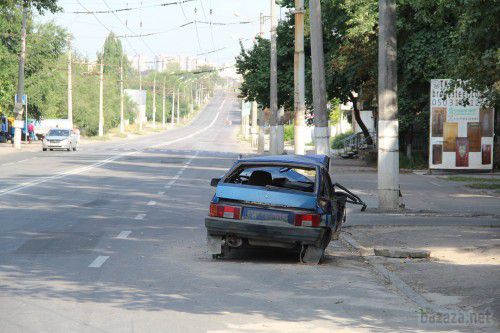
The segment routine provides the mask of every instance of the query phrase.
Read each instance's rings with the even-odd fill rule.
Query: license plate
[[[261,209],[250,208],[246,208],[244,211],[243,219],[260,220],[270,220],[283,221],[288,222],[289,218],[289,213],[285,212],[273,211]]]

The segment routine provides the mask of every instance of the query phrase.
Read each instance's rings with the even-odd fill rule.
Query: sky
[[[110,30],[119,35],[134,35],[161,32],[160,34],[138,38],[122,38],[122,43],[128,55],[133,56],[139,53],[153,59],[156,54],[194,56],[215,50],[222,50],[201,56],[211,63],[221,66],[233,62],[240,50],[239,41],[241,37],[246,48],[251,46],[253,38],[259,31],[259,14],[269,15],[270,0],[196,0],[165,6],[158,5],[178,1],[168,0],[60,0],[59,4],[64,11],[54,14],[44,14],[42,21],[53,21],[69,30],[73,37],[73,48],[79,53],[93,59],[103,43]],[[192,24],[179,28],[183,24],[196,20],[223,23],[232,23],[242,21],[253,21],[248,24],[226,25],[209,25],[200,23],[196,25]],[[110,9],[140,8],[132,10],[120,11],[113,13],[96,13],[97,18],[90,14],[77,14],[72,12],[105,11]],[[265,30],[270,30],[266,23]]]

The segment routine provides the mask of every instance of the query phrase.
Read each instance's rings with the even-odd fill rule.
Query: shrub
[[[352,130],[342,134],[337,135],[331,139],[331,148],[334,149],[339,149],[343,148],[343,144],[342,141],[349,136],[353,134]]]

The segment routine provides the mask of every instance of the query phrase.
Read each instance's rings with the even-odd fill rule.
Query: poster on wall
[[[469,142],[468,138],[457,138],[456,141],[456,166],[459,167],[468,167],[469,163]]]
[[[456,139],[458,135],[458,123],[454,122],[453,123],[449,122],[445,122],[447,123],[444,123],[444,151],[447,152],[455,152],[456,150]]]
[[[491,156],[492,146],[490,145],[482,145],[482,164],[484,165],[491,164]]]
[[[459,87],[450,89],[453,80],[441,79],[432,79],[431,83],[429,141],[429,169],[478,169],[487,170],[492,169],[493,154],[494,120],[494,109],[485,107],[479,93],[466,91]]]
[[[433,160],[432,163],[437,165],[442,163],[442,145],[438,145],[436,144],[432,146],[432,156]]]

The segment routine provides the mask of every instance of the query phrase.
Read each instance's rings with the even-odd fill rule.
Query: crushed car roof
[[[319,166],[328,169],[329,165],[329,160],[328,156],[324,155],[272,155],[268,156],[259,156],[255,157],[243,158],[238,160],[239,163],[249,162],[254,163],[256,162],[261,163],[295,163],[313,166]]]

